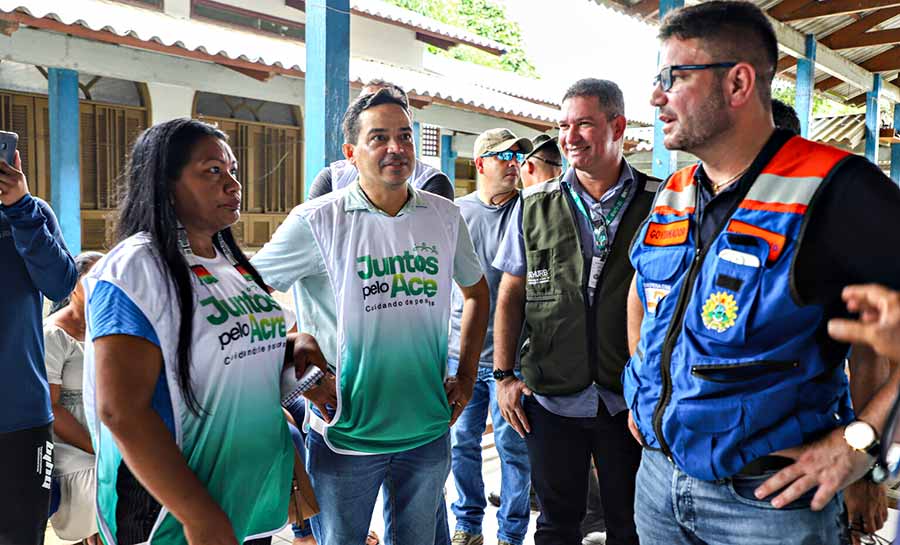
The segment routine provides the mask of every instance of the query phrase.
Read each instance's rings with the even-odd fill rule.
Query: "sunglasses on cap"
[[[509,150],[498,152],[488,152],[481,155],[480,157],[484,158],[491,157],[496,157],[502,161],[509,161],[515,158],[516,162],[520,163],[524,162],[525,154],[521,152],[517,152]]]
[[[663,68],[655,77],[653,81],[654,86],[661,85],[662,91],[667,92],[673,87],[674,79],[678,76],[673,76],[672,71],[691,71],[722,68],[730,68],[736,66],[738,62],[721,62],[717,63],[678,65],[673,65]]]

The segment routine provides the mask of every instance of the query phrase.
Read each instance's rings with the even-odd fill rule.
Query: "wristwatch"
[[[493,369],[493,377],[496,381],[500,382],[506,378],[514,376],[514,370],[509,370]]]
[[[856,420],[847,425],[844,430],[843,436],[848,445],[856,451],[863,452],[873,457],[878,457],[880,453],[880,443],[875,430],[870,424],[860,420]]]

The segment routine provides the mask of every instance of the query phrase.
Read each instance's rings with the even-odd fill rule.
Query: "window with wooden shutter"
[[[196,116],[215,124],[229,136],[229,143],[239,163],[238,178],[243,185],[242,218],[233,228],[235,235],[245,247],[258,247],[264,244],[291,209],[302,202],[302,140],[300,127],[271,122],[270,119],[299,123],[290,112],[293,106],[203,93],[198,96]],[[262,120],[256,121],[245,120],[248,115]]]

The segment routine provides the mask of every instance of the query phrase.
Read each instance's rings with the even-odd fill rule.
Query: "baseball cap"
[[[521,153],[528,153],[532,151],[532,143],[528,139],[523,137],[519,138],[510,130],[503,128],[495,128],[483,132],[476,138],[474,146],[474,157],[478,157],[490,152],[500,152],[508,150],[514,145],[518,144]]]
[[[525,155],[525,161],[545,146],[554,145],[558,147],[558,138],[544,133],[538,135],[531,140],[532,150]]]

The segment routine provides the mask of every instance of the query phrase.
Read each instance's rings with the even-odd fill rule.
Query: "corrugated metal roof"
[[[384,2],[380,0],[351,0],[351,7],[352,11],[393,22],[411,26],[423,30],[435,33],[458,42],[485,49],[490,49],[502,54],[507,52],[508,46],[453,26],[435,20],[411,11]]]
[[[141,40],[232,59],[239,59],[267,66],[276,66],[305,72],[306,50],[303,43],[220,26],[203,21],[181,18],[121,3],[101,0],[68,0],[64,2],[53,0],[0,0],[0,11],[10,13],[16,11],[25,13],[35,18],[47,18],[69,25],[76,25],[96,31],[110,32],[119,36],[130,36]],[[371,59],[352,58],[350,64],[350,81],[362,83],[378,78],[394,82],[415,95],[438,98],[464,106],[470,106],[494,112],[516,115],[544,122],[554,122],[559,110],[484,87],[472,75],[468,79],[458,76],[451,78],[406,67],[395,66]]]
[[[458,77],[475,81],[477,85],[509,95],[532,101],[538,101],[552,106],[556,106],[565,92],[565,83],[534,79],[518,75],[512,72],[503,71],[458,60],[449,57],[427,54],[425,58],[424,66],[426,70],[451,77]]]
[[[850,115],[813,118],[810,129],[810,139],[832,145],[847,147],[851,149],[857,148],[865,139],[866,134],[865,119],[865,114],[854,114]]]
[[[202,21],[175,17],[158,11],[141,8],[118,2],[98,0],[0,0],[0,12],[21,12],[36,18],[47,18],[69,25],[78,25],[92,30],[109,32],[121,36],[130,36],[141,40],[208,54],[284,68],[305,71],[305,49],[292,41],[269,37],[263,34],[223,27]]]
[[[474,84],[456,77],[449,77],[394,65],[371,59],[361,59],[353,58],[350,64],[351,80],[362,83],[377,77],[393,82],[405,89],[408,93],[425,97],[436,98],[500,113],[510,114],[547,122],[553,122],[557,120],[559,109],[535,103]]]

